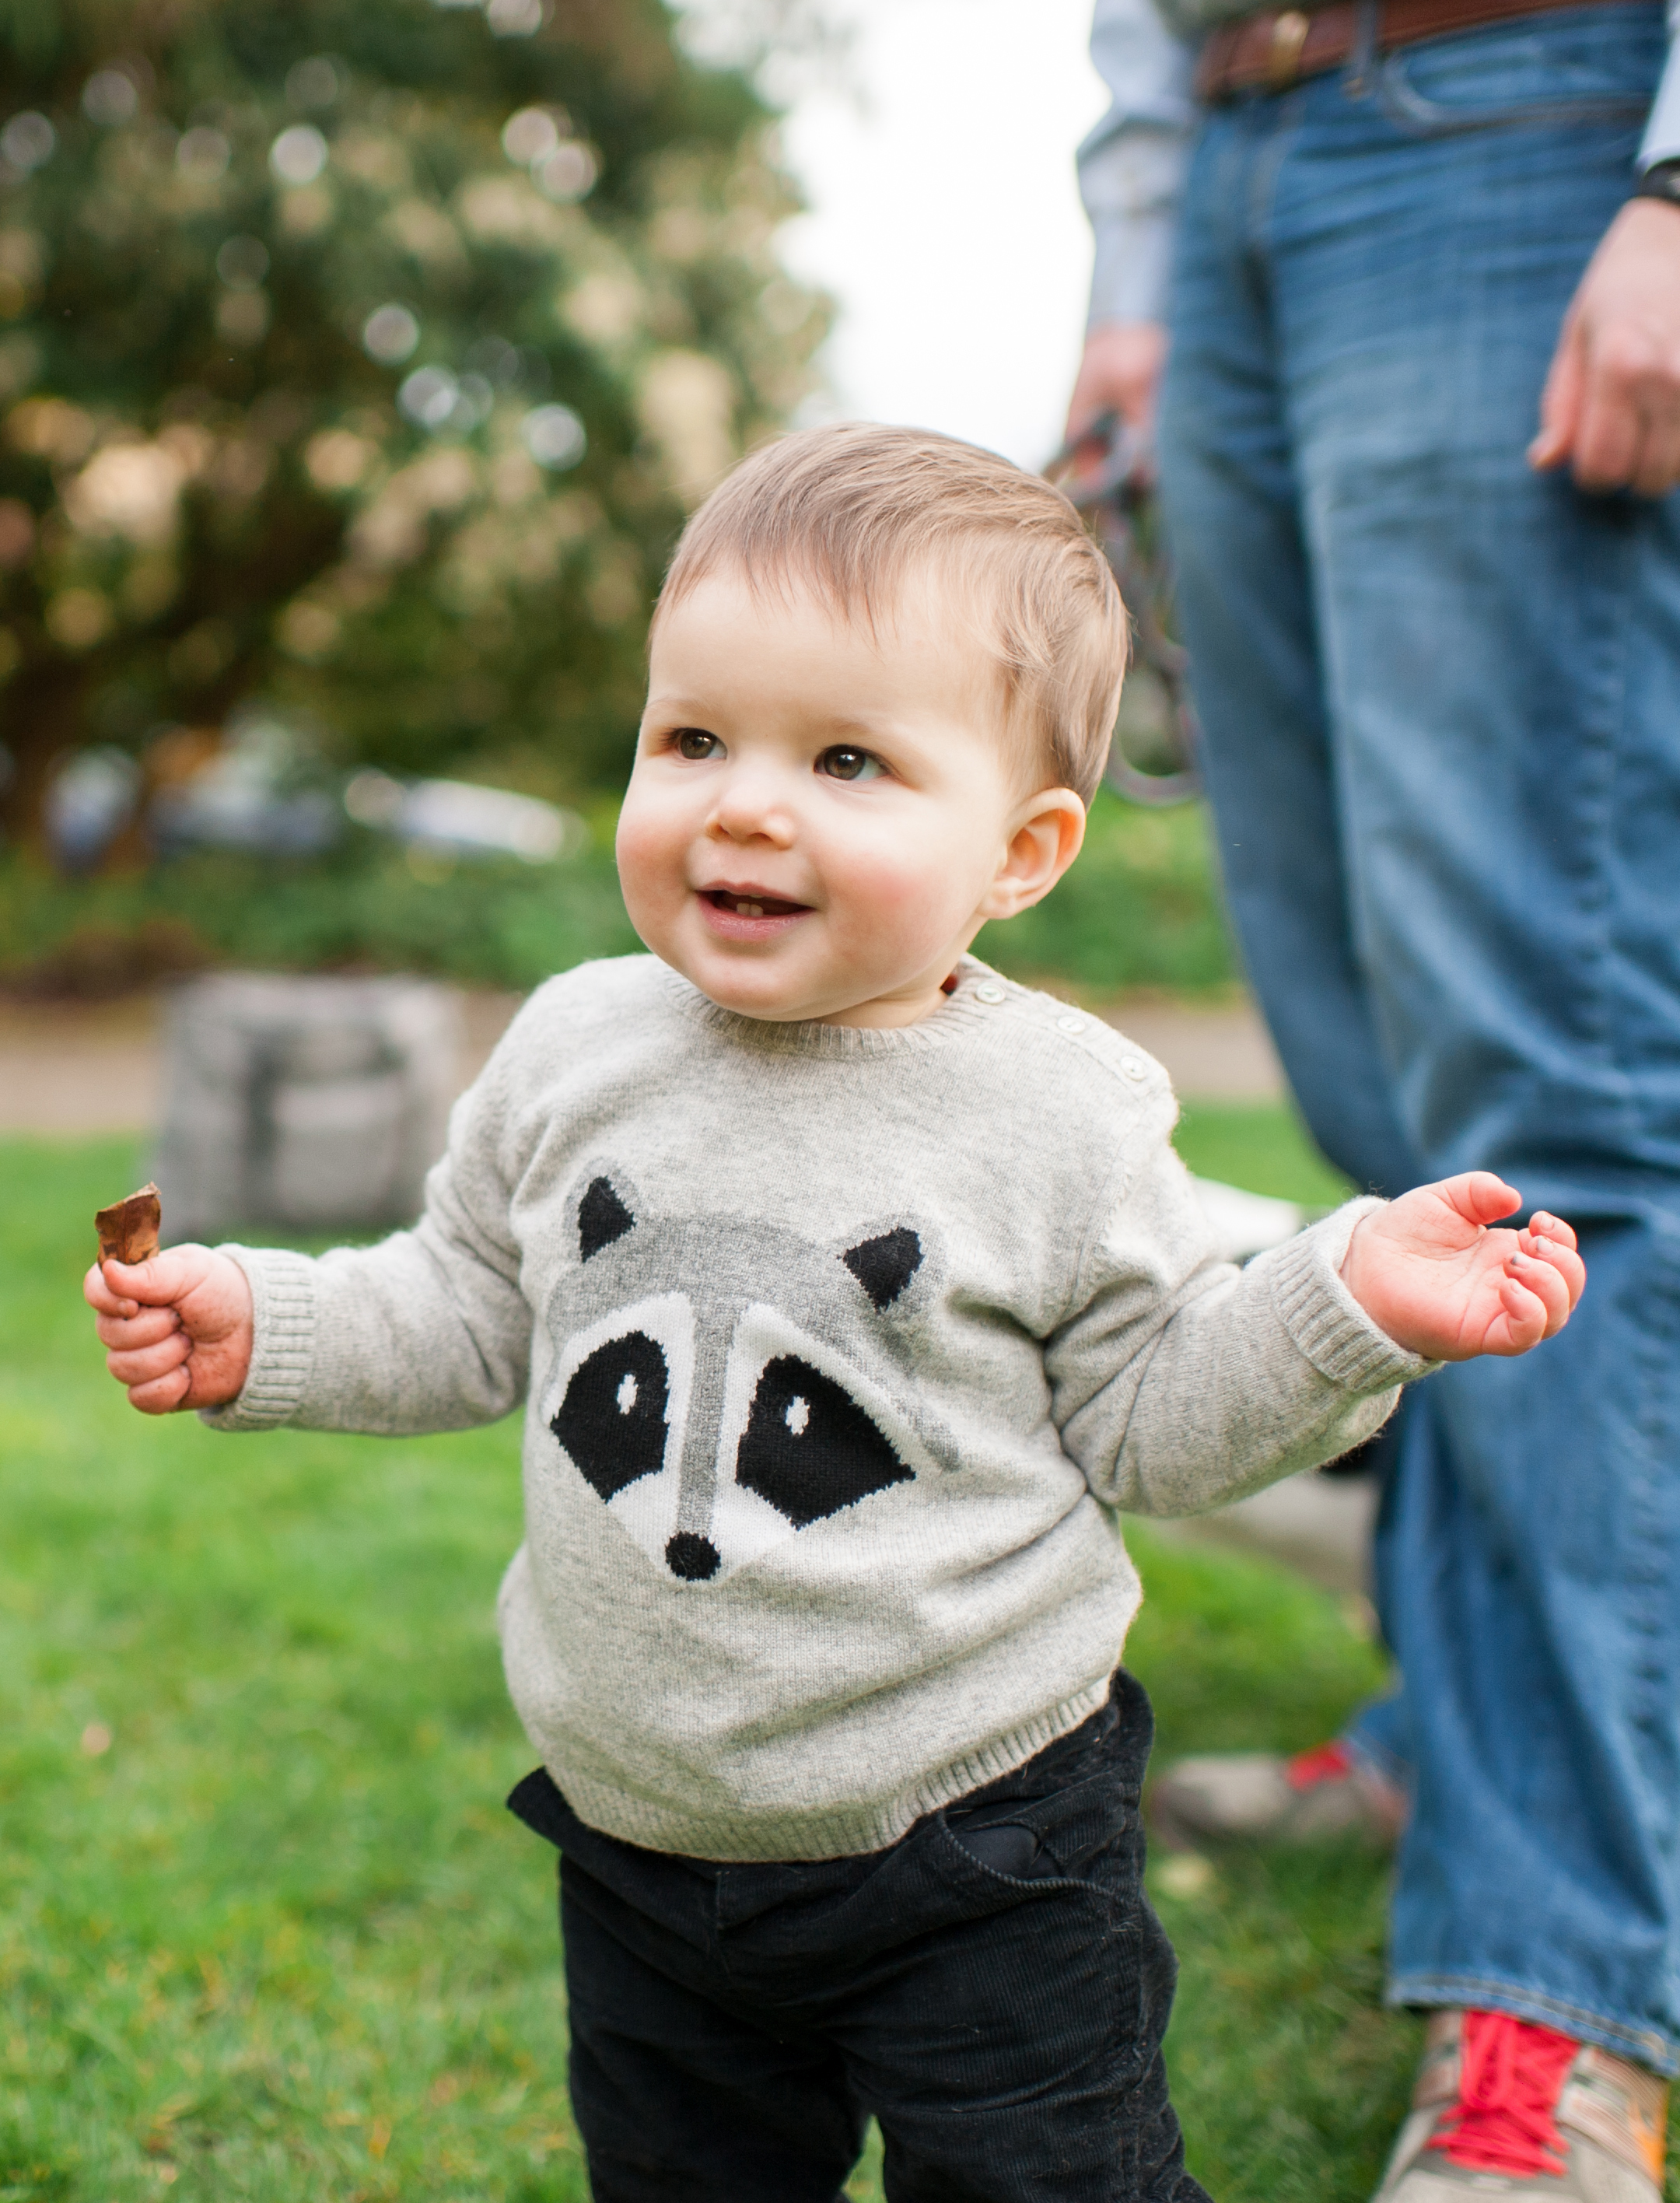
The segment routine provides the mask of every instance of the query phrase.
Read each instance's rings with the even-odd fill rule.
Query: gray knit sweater
[[[1359,1202],[1241,1272],[1211,1260],[1200,1210],[1168,1139],[1176,1111],[1160,1068],[1108,1027],[964,960],[957,992],[921,1023],[892,1031],[755,1023],[721,1009],[651,957],[584,966],[537,991],[456,1113],[416,1230],[319,1259],[236,1248],[256,1294],[256,1356],[239,1399],[205,1419],[223,1430],[290,1425],[399,1435],[497,1419],[524,1398],[525,1534],[499,1598],[506,1674],[531,1743],[585,1821],[638,1846],[719,1859],[816,1858],[883,1847],[921,1815],[1019,1764],[1101,1704],[1141,1594],[1114,1512],[1193,1513],[1347,1449],[1381,1424],[1398,1385],[1426,1369],[1371,1325],[1337,1276]]]

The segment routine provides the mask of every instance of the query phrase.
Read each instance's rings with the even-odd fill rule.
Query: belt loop
[[[1354,0],[1354,26],[1353,44],[1343,87],[1347,96],[1353,100],[1362,97],[1369,92],[1378,60],[1382,0]]]

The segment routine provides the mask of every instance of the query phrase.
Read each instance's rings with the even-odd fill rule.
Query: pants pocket
[[[1649,110],[1664,62],[1665,38],[1662,10],[1641,4],[1547,13],[1486,30],[1422,43],[1389,54],[1376,70],[1373,89],[1384,113],[1404,133],[1426,139],[1500,129],[1547,129],[1595,124],[1636,126]]]

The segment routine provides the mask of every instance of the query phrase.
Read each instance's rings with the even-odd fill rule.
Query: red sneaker
[[[1503,2199],[1503,2203],[1660,2203],[1665,2151],[1667,2084],[1630,2062],[1598,2047],[1501,2013],[1453,2010],[1432,2015],[1410,2116],[1402,2130],[1375,2203],[1471,2203],[1471,2198]]]

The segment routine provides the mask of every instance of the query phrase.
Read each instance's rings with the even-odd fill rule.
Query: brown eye
[[[837,746],[824,751],[818,760],[818,770],[827,776],[846,782],[866,780],[879,777],[882,770],[880,762],[868,752],[847,746]]]
[[[683,729],[676,735],[675,746],[680,756],[688,761],[701,761],[717,754],[721,747],[716,737],[703,730],[693,729]]]

